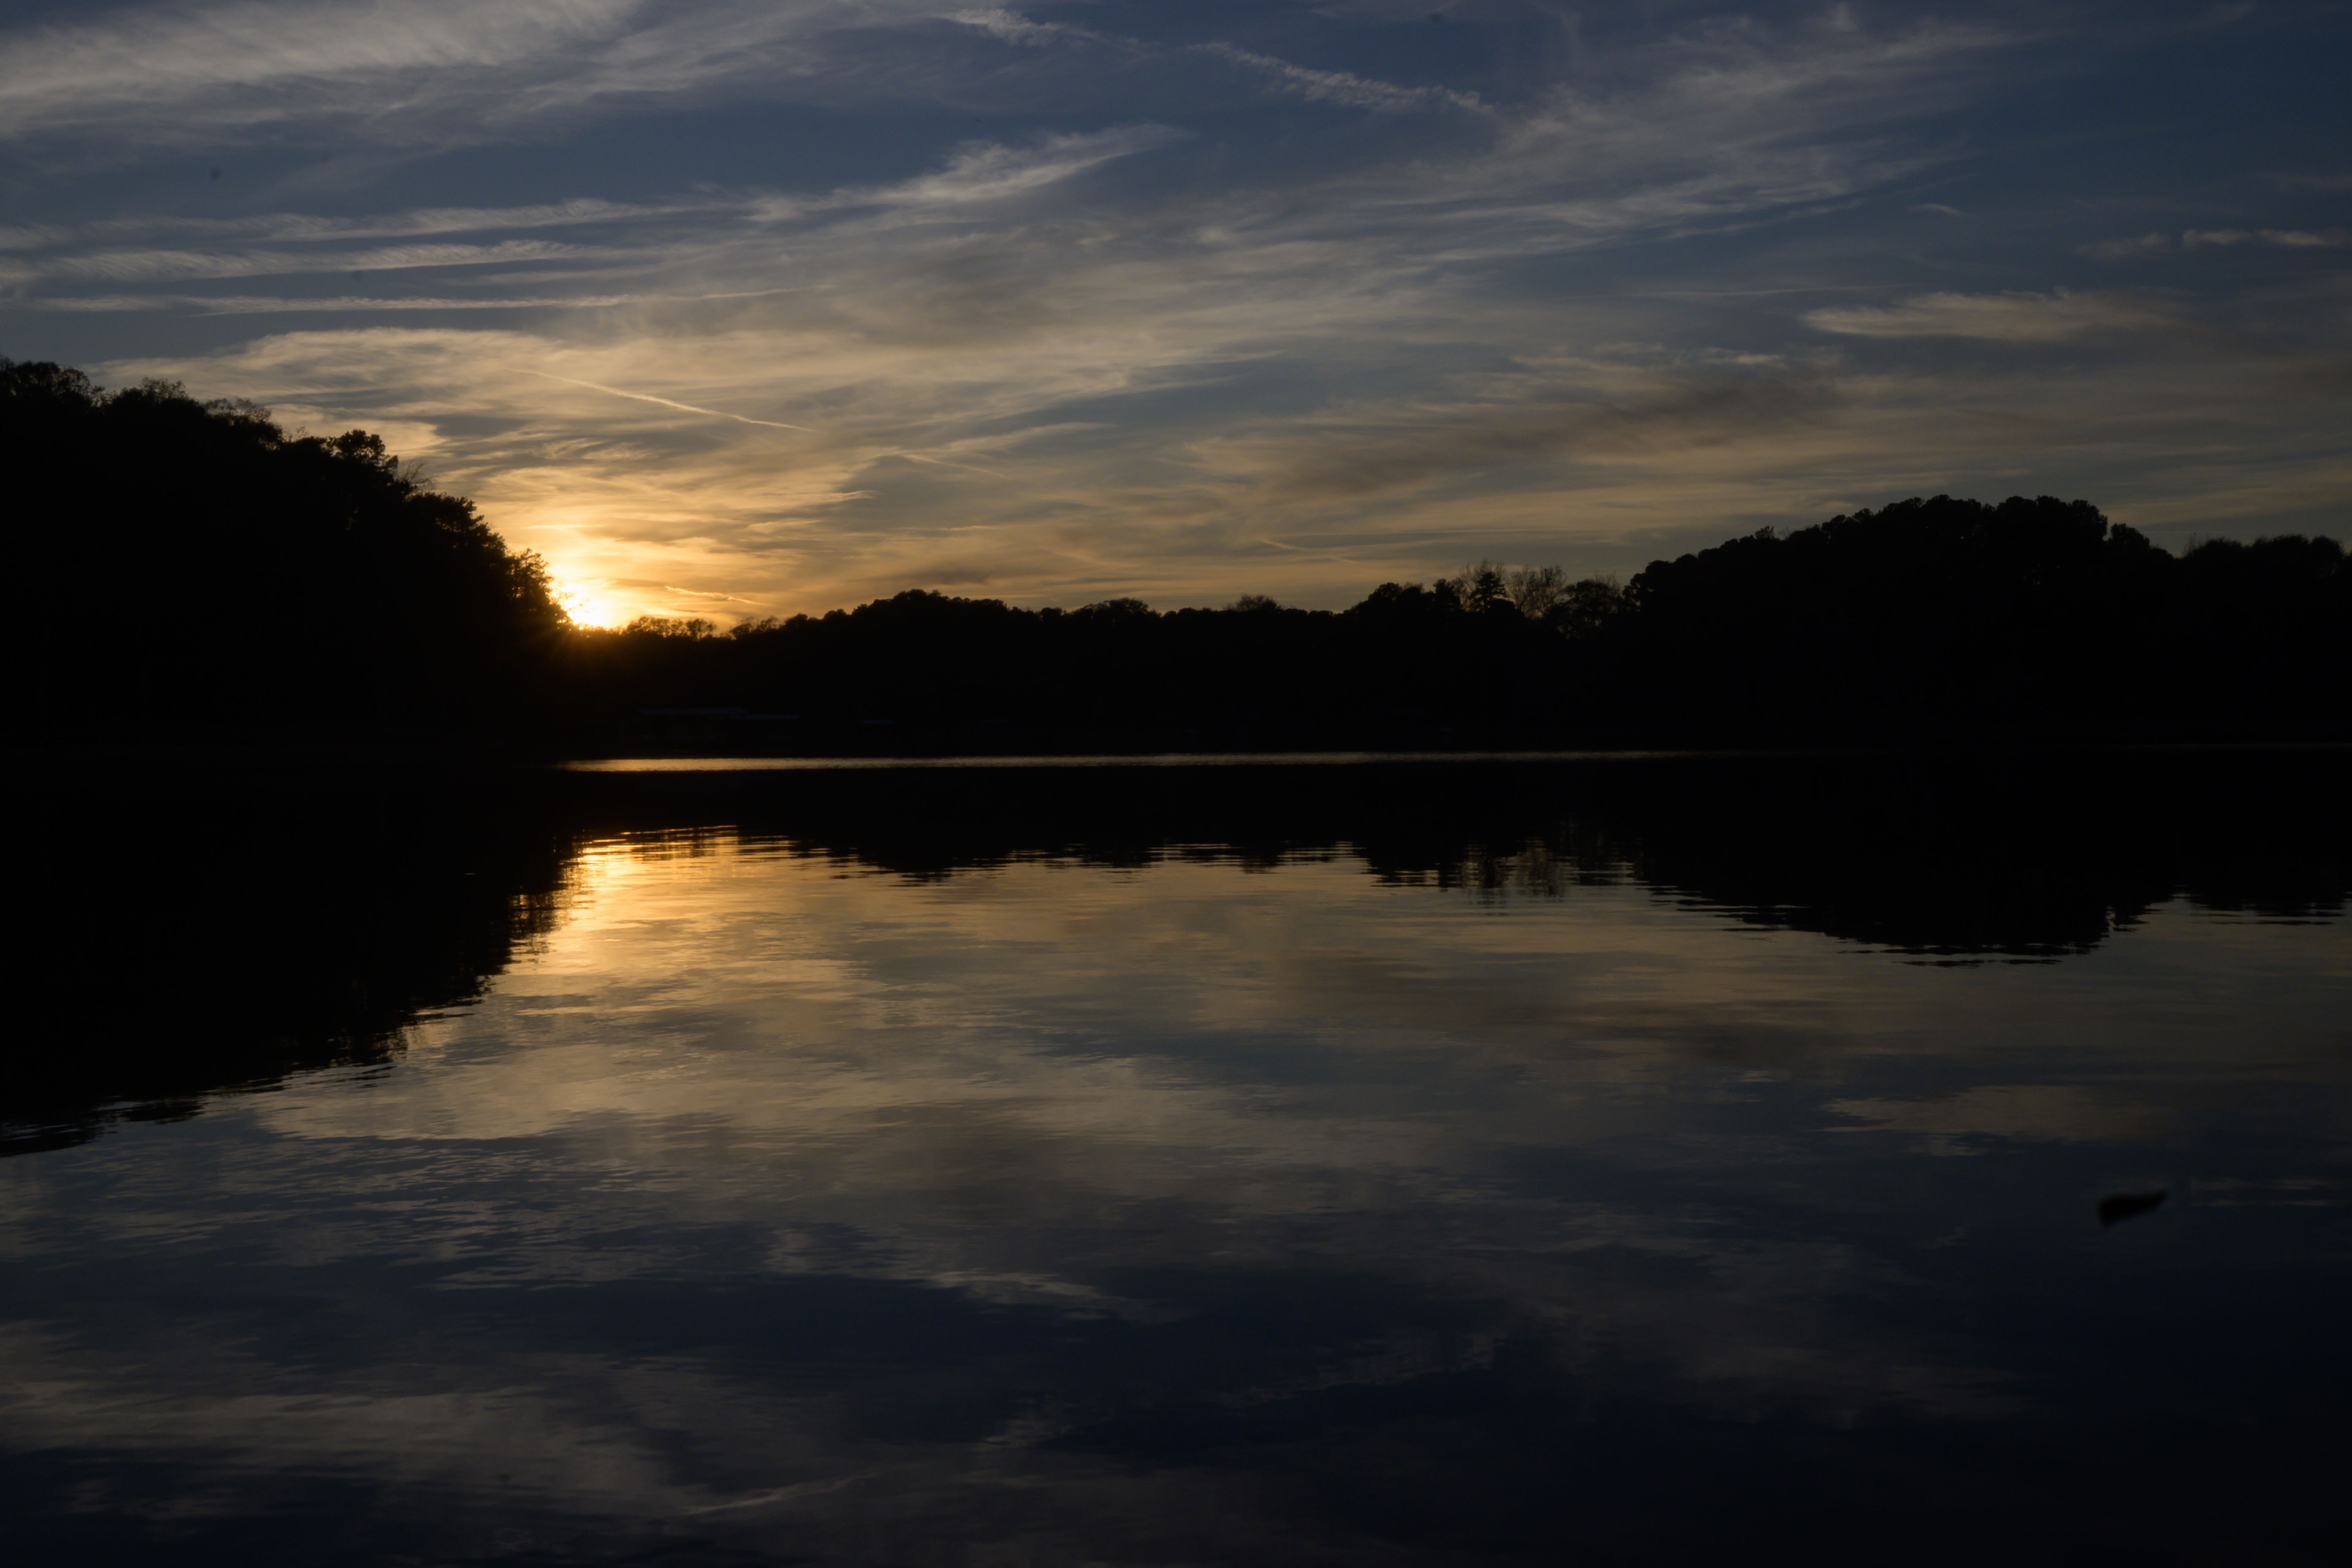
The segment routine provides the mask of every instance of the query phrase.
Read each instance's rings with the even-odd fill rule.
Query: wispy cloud
[[[1113,40],[1105,34],[1063,23],[1041,23],[1004,7],[974,7],[950,13],[948,19],[1008,42],[1034,46],[1065,42],[1121,42],[1132,46],[1132,40]]]
[[[2251,245],[2263,245],[2294,248],[2336,248],[2344,245],[2346,240],[2306,231],[2269,229],[2258,230],[2221,229],[2183,231],[2180,243],[2187,248]]]
[[[2326,234],[2298,229],[2246,229],[2228,228],[2152,233],[2095,242],[2082,247],[2084,254],[2110,260],[2185,250],[2242,247],[2268,247],[2293,249],[2326,249],[2345,247],[2349,243],[2341,234]]]
[[[1511,465],[1608,462],[1649,459],[1759,438],[1784,439],[1790,428],[1817,423],[1833,410],[1838,395],[1827,379],[1801,374],[1735,376],[1591,363],[1491,380],[1488,395],[1444,401],[1421,400],[1342,408],[1277,429],[1265,454],[1268,494],[1276,500],[1330,501],[1468,479],[1488,483]]]
[[[363,89],[351,110],[379,110],[402,90],[414,91],[414,73],[479,69],[534,58],[614,37],[640,7],[635,0],[525,0],[503,6],[377,2],[340,7],[253,1],[225,6],[149,6],[81,24],[16,30],[0,57],[0,130],[12,132],[104,121],[129,110],[151,123],[186,114],[231,122],[277,117],[294,106],[288,93],[305,93],[309,108],[327,109],[315,94]]]
[[[2047,293],[2017,292],[1990,295],[1940,293],[1919,296],[1891,307],[1852,306],[1825,308],[1806,313],[1806,322],[1822,331],[1847,335],[1886,338],[1961,338],[2021,343],[2054,342],[2096,332],[2147,330],[2168,324],[2173,314],[2164,300],[2139,295],[2115,293],[2074,293],[2062,289]]]
[[[394,297],[337,295],[305,298],[289,296],[146,294],[124,295],[59,296],[29,301],[31,308],[47,311],[110,313],[170,310],[208,315],[295,314],[365,314],[387,311],[407,312],[501,310],[602,310],[637,301],[633,296],[591,296],[471,298],[421,296]]]
[[[235,129],[294,121],[333,121],[371,141],[439,142],[479,133],[484,126],[609,101],[808,73],[822,61],[814,43],[832,31],[924,20],[934,7],[909,0],[701,0],[659,7],[640,0],[515,0],[489,6],[461,0],[365,0],[354,5],[251,0],[237,5],[150,5],[78,25],[24,27],[0,37],[0,135],[69,130],[121,140],[182,142]]]
[[[909,208],[950,206],[1000,201],[1064,181],[1110,162],[1181,141],[1185,133],[1172,127],[1146,124],[1049,136],[1025,147],[986,142],[960,150],[940,171],[897,184],[872,190],[838,192],[824,205],[836,207],[868,204]]]
[[[719,209],[723,205],[707,200],[646,205],[580,198],[562,202],[495,208],[440,207],[347,217],[282,212],[219,218],[165,216],[113,218],[89,224],[81,231],[59,227],[39,231],[40,237],[26,244],[59,245],[79,237],[173,233],[248,238],[268,242],[330,241],[583,226],[654,220],[667,221]]]
[[[1312,102],[1391,112],[1443,106],[1475,113],[1486,113],[1487,107],[1476,94],[1435,87],[1404,87],[1341,71],[1315,69],[1221,42],[1195,46],[1200,51],[1262,73],[1283,89]]]
[[[47,247],[66,242],[73,237],[73,229],[58,225],[13,225],[0,226],[0,251]]]
[[[397,270],[434,268],[475,267],[578,257],[579,247],[556,242],[509,240],[488,245],[421,245],[331,252],[319,250],[219,252],[152,249],[126,249],[57,257],[40,262],[40,271],[52,276],[117,282],[152,279],[219,279],[280,274]]]
[[[809,433],[809,426],[770,420],[764,420],[709,408],[649,394],[629,391],[593,382],[526,368],[524,373],[632,400],[647,403],[684,412],[731,421],[742,425]]]

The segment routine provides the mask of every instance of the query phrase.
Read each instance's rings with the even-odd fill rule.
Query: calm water
[[[969,1563],[2336,1561],[2352,1366],[2352,953],[2340,757],[2150,757],[2063,763],[1675,761],[1530,764],[394,779],[121,778],[25,785],[25,902],[46,912],[12,960],[23,1012],[0,1128],[0,1491],[17,1561]],[[2101,1198],[2163,1191],[2161,1205],[2102,1225]]]

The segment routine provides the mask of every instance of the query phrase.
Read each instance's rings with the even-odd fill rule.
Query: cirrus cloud
[[[2165,301],[2142,295],[2116,293],[2076,293],[2061,288],[2046,293],[2019,291],[1990,295],[1936,293],[1915,297],[1892,307],[1854,306],[1829,307],[1806,313],[1805,321],[1822,331],[1846,335],[1882,338],[1960,338],[2019,343],[2057,342],[2096,332],[2147,330],[2169,324],[2174,315]]]

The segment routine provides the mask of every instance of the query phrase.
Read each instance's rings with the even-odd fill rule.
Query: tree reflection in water
[[[238,772],[159,786],[133,777],[19,780],[19,881],[36,912],[11,953],[13,988],[34,1027],[0,1078],[0,1153],[71,1144],[115,1119],[169,1120],[195,1113],[207,1093],[267,1089],[294,1071],[391,1062],[417,1018],[475,1000],[512,955],[560,920],[567,872],[580,845],[602,837],[689,828],[777,840],[871,870],[932,879],[1039,858],[1118,868],[1189,856],[1270,867],[1287,858],[1352,855],[1380,881],[1497,895],[1562,897],[1576,886],[1643,885],[1759,927],[1810,931],[1933,962],[2040,961],[2086,952],[2168,898],[2275,919],[2336,918],[2352,890],[2352,825],[2338,807],[2352,764],[2324,750],[1709,757],[1309,766],[908,769],[683,773]]]
[[[219,778],[200,788],[19,788],[47,921],[13,959],[41,1054],[12,1054],[0,1369],[0,1493],[26,1560],[1431,1563],[1597,1561],[2294,1561],[2325,1535],[2336,1416],[2352,1377],[2333,1317],[2344,1288],[2343,758],[2147,753],[2081,758],[1727,759],[1546,764]],[[2102,1199],[2163,1191],[2165,1203],[2105,1229]]]

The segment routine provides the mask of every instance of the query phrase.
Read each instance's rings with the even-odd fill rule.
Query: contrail
[[[1256,542],[1288,552],[1317,555],[1351,566],[1362,566],[1362,563],[1327,548],[1314,549],[1290,544],[1276,539],[1261,537]]]
[[[757,419],[698,406],[655,395],[631,392],[604,384],[527,369],[524,374],[589,388],[621,397],[646,402],[682,411],[727,419],[751,426],[786,429],[803,433],[817,433],[809,427],[787,423]]]
[[[1007,477],[998,471],[972,464],[935,458],[921,453],[907,450],[900,450],[882,455],[892,456],[931,464],[978,472],[995,478],[1003,479]]]

